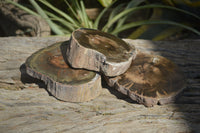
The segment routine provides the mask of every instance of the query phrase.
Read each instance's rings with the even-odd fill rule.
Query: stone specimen
[[[119,75],[124,73],[129,67],[132,61],[136,54],[135,49],[136,48],[132,47],[122,40],[110,34],[99,31],[98,30],[88,29],[81,28],[73,32],[70,40],[70,44],[67,49],[66,56],[69,63],[72,67],[77,68],[83,68],[89,70],[100,72],[101,72],[105,75],[110,77]]]
[[[136,57],[136,58],[132,63],[129,69],[123,74],[119,76],[113,78],[107,77],[105,77],[108,84],[116,89],[120,92],[124,94],[129,96],[132,99],[144,105],[149,107],[158,104],[164,104],[172,102],[176,97],[185,87],[186,82],[182,73],[178,67],[173,63],[169,60],[163,57],[154,55],[150,55],[139,52],[138,53]]]
[[[120,39],[112,35],[97,30],[80,28],[74,31],[69,41],[61,43],[58,43],[38,51],[28,58],[26,62],[27,73],[33,77],[43,80],[47,86],[47,90],[54,96],[60,100],[72,102],[81,102],[88,101],[96,97],[100,94],[102,88],[101,85],[101,78],[97,71],[104,76],[109,86],[128,96],[132,99],[148,107],[158,104],[164,104],[172,102],[185,87],[186,83],[184,76],[179,68],[171,61],[163,57],[155,55],[151,55],[136,51],[133,45],[131,45]]]
[[[95,98],[96,97],[100,94],[102,88],[101,85],[101,79],[100,75],[91,71],[83,70],[76,70],[70,67],[66,64],[64,51],[65,51],[68,44],[68,42],[64,42],[66,43],[57,43],[53,45],[46,48],[40,50],[28,58],[25,64],[26,66],[27,72],[30,76],[43,80],[47,86],[47,90],[54,96],[58,99],[65,101],[74,102],[81,102],[88,101]]]

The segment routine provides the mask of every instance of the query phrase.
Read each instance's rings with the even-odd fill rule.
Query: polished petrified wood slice
[[[97,71],[104,73],[104,75],[109,76],[116,76],[121,74],[125,72],[129,67],[135,55],[136,55],[134,46],[132,47],[122,40],[110,34],[102,32],[97,30],[89,29],[85,29],[81,28],[73,32],[70,40],[70,44],[68,48],[66,53],[67,55],[67,59],[71,66],[75,68],[82,68],[90,70]]]
[[[115,88],[119,91],[126,95],[127,95],[132,99],[146,106],[152,106],[158,104],[165,104],[174,101],[174,100],[179,93],[184,89],[186,82],[184,78],[184,76],[180,70],[174,63],[169,60],[165,58],[160,56],[152,55],[145,54],[138,52],[137,56],[133,63],[131,65],[127,72],[119,76],[113,78],[105,77],[107,82],[110,86]]]
[[[96,97],[100,94],[102,88],[101,87],[101,76],[93,72],[85,70],[77,70],[73,69],[67,65],[63,57],[65,57],[63,53],[66,49],[68,42],[64,42],[66,43],[58,43],[43,49],[42,49],[35,53],[27,59],[26,63],[27,73],[32,76],[39,79],[43,80],[47,86],[47,90],[54,96],[59,99],[64,101],[77,102],[81,102],[88,101],[95,98]]]

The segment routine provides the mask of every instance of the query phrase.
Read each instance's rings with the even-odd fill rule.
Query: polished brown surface
[[[60,56],[53,56],[49,57],[49,64],[56,66],[54,67],[63,68],[69,68],[69,64],[68,66],[64,60],[62,55],[58,55]]]
[[[75,70],[68,66],[64,60],[63,57],[61,50],[61,45],[68,45],[65,43],[58,43],[53,45],[38,51],[39,52],[34,53],[31,57],[29,57],[26,63],[26,65],[35,71],[42,74],[47,76],[53,80],[62,83],[73,84],[77,84],[84,83],[88,82],[94,78],[96,74],[93,72],[85,70]]]
[[[180,73],[180,70],[176,67],[174,63],[167,59],[162,57],[153,55],[139,54],[136,59],[128,70],[122,77],[119,81],[119,84],[125,85],[129,90],[134,92],[140,95],[149,97],[158,98],[166,97],[169,95],[174,94],[181,89],[182,89],[182,85],[184,80],[184,76]],[[129,86],[127,86],[128,84],[126,83],[128,80],[129,82]],[[131,86],[130,82],[131,83],[133,84]]]
[[[126,94],[130,96],[131,94],[135,95],[133,99],[148,106],[152,106],[152,104],[156,104],[162,99],[171,101],[169,99],[174,97],[181,91],[182,91],[185,86],[185,80],[184,76],[180,70],[174,63],[167,59],[163,57],[154,55],[145,54],[140,52],[141,53],[138,53],[136,58],[132,63],[130,67],[127,71],[127,72],[117,77],[108,79],[110,83],[112,81],[116,82],[117,86],[116,86],[121,92]],[[152,100],[149,99],[155,99],[152,101],[156,103],[154,103],[148,102]],[[136,95],[136,100],[135,98]],[[165,102],[164,100],[163,103]]]
[[[119,62],[126,61],[130,58],[132,51],[132,49],[127,43],[120,39],[110,34],[106,33],[96,30],[89,29],[85,29],[81,28],[83,29],[79,29],[74,32],[73,35],[78,42],[83,46],[87,48],[93,49],[105,55],[108,61],[115,62]]]

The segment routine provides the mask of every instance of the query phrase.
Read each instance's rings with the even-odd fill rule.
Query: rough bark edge
[[[70,39],[70,45],[68,45],[67,52],[66,51],[67,59],[68,61],[71,66],[75,68],[82,68],[94,71],[101,72],[105,75],[111,77],[117,76],[124,73],[130,66],[132,61],[135,57],[136,55],[136,51],[134,47],[135,46],[130,46],[134,49],[133,50],[130,57],[127,61],[118,63],[112,62],[107,61],[105,55],[97,51],[92,49],[86,48],[79,44],[77,40],[73,38],[73,34]],[[78,58],[79,62],[76,61]],[[129,45],[128,42],[127,45]]]
[[[180,91],[178,91],[169,97],[165,96],[167,97],[159,98],[153,98],[145,96],[142,96],[142,97],[139,95],[130,91],[130,90],[123,86],[118,84],[119,77],[118,79],[118,77],[112,78],[110,78],[104,75],[104,77],[102,78],[104,78],[106,82],[109,86],[114,88],[123,94],[128,96],[129,97],[133,100],[141,104],[142,104],[147,107],[153,107],[155,105],[162,105],[171,103],[175,102],[175,101],[182,93],[185,88],[186,90],[187,84],[185,80],[185,82],[179,90]],[[141,52],[141,51],[137,49],[137,53]],[[135,59],[137,55],[134,57],[133,62],[134,60]],[[156,56],[158,56],[157,54]]]
[[[47,91],[48,91],[55,97],[60,100],[70,102],[82,102],[89,101],[95,98],[100,94],[102,89],[101,84],[101,79],[100,75],[96,74],[96,75],[92,80],[87,83],[86,83],[79,85],[72,85],[62,84],[58,82],[53,81],[50,77],[44,75],[26,66],[26,73],[33,77],[41,80],[44,81],[47,86]]]
[[[104,76],[104,77],[106,81],[109,86],[114,88],[123,94],[127,95],[129,97],[133,100],[138,102],[138,103],[142,104],[147,107],[153,107],[155,105],[165,105],[163,104],[173,103],[176,99],[177,98],[181,95],[181,92],[186,88],[186,84],[184,84],[182,88],[178,91],[169,97],[159,98],[152,98],[144,96],[142,96],[142,97],[137,94],[134,93],[127,89],[121,85],[120,85],[116,82],[119,80],[115,79],[114,80],[112,79],[107,78],[109,77]]]

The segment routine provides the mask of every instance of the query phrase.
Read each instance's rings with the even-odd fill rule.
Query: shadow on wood
[[[43,81],[40,80],[36,78],[34,78],[30,76],[26,73],[26,69],[25,64],[22,64],[20,67],[21,77],[20,75],[21,79],[20,79],[23,84],[27,84],[28,82],[28,84],[33,83],[37,84],[39,88],[45,88],[46,90],[46,86]]]
[[[22,130],[25,132],[36,132],[40,131],[47,132],[57,131],[80,132],[84,131],[87,132],[118,132],[145,132],[147,131],[151,133],[158,132],[199,132],[200,128],[199,124],[200,120],[200,51],[200,40],[167,41],[155,42],[147,40],[129,40],[130,43],[135,45],[137,49],[145,51],[151,54],[161,55],[171,60],[179,66],[184,72],[187,78],[187,87],[184,91],[182,96],[178,99],[177,103],[160,106],[156,106],[152,108],[146,108],[142,105],[123,101],[127,98],[119,94],[115,90],[109,89],[103,89],[103,94],[99,97],[92,101],[79,104],[64,102],[60,102],[48,96],[46,92],[36,86],[34,89],[30,89],[29,84],[34,83],[38,84],[38,80],[28,77],[25,72],[25,68],[23,64],[28,56],[38,50],[54,43],[67,40],[66,37],[24,38],[8,37],[10,38],[0,38],[0,70],[1,68],[0,77],[0,103],[0,126],[1,132],[21,132]],[[7,85],[18,86],[21,81],[27,86],[24,90],[16,91],[5,89],[7,88],[1,85]],[[100,112],[100,115],[96,116],[96,112]],[[40,81],[43,85],[45,84]]]

